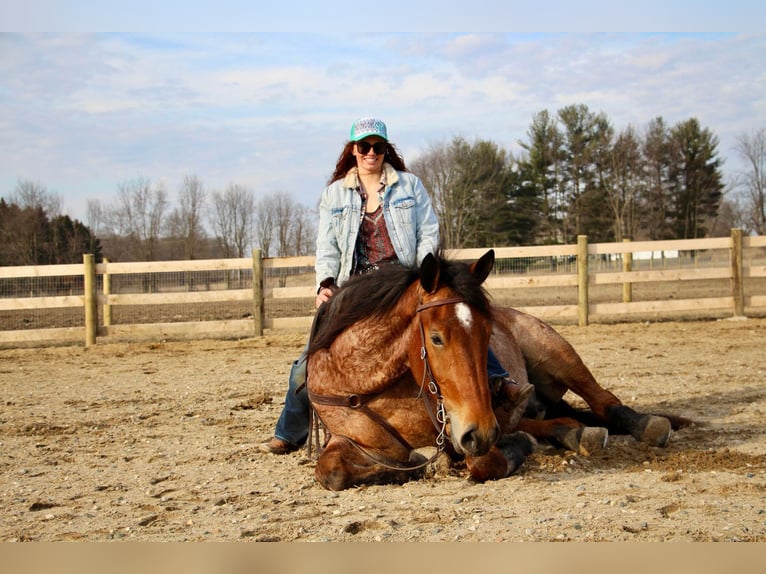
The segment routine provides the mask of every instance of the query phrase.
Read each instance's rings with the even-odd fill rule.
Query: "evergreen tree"
[[[527,132],[529,142],[519,141],[520,145],[527,151],[526,157],[518,161],[518,171],[516,181],[518,196],[535,199],[529,207],[539,207],[539,212],[536,241],[528,240],[527,243],[541,242],[545,244],[559,244],[564,242],[563,221],[566,208],[561,181],[562,137],[555,120],[546,109],[535,115]]]
[[[696,117],[674,125],[670,133],[671,147],[671,163],[669,171],[669,178],[671,198],[671,224],[675,237],[684,239],[705,237],[708,231],[705,226],[705,221],[716,217],[724,189],[720,168],[721,162],[717,156],[718,139],[708,129],[702,129]]]

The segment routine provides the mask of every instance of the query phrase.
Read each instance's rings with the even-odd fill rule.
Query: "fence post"
[[[108,271],[108,264],[109,262],[107,258],[103,258],[103,262],[105,265],[105,271],[103,275],[103,293],[105,302],[103,306],[103,322],[104,326],[110,326],[112,323],[112,307],[108,302],[108,297],[111,293],[111,277]]]
[[[578,235],[577,240],[577,265],[578,287],[578,322],[579,326],[587,326],[589,314],[588,289],[588,244],[587,235]]]
[[[262,255],[262,249],[253,249],[252,254],[253,278],[253,307],[254,329],[254,334],[259,337],[263,335],[264,311],[263,276]]]
[[[85,326],[85,346],[87,347],[96,344],[97,326],[98,317],[97,308],[96,279],[94,256],[93,254],[83,254],[84,272],[84,304]]]
[[[627,281],[622,284],[623,300],[624,303],[628,303],[632,301],[632,282]],[[622,252],[623,272],[628,273],[632,270],[632,252]],[[631,239],[623,239],[623,243],[630,243]]]
[[[741,317],[745,316],[744,305],[743,264],[742,237],[742,230],[738,228],[732,228],[731,233],[732,245],[730,257],[731,267],[731,283],[732,295],[734,303],[734,317]]]

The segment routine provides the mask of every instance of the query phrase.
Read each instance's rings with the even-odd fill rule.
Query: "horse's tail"
[[[691,426],[704,426],[704,424],[685,417],[678,416],[665,413],[651,413],[657,416],[663,417],[669,420],[671,424],[672,429],[675,430]]]

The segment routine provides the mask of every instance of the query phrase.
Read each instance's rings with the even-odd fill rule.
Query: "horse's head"
[[[490,250],[473,264],[450,262],[431,255],[426,256],[421,263],[419,281],[420,300],[417,313],[422,337],[421,345],[411,345],[410,367],[416,377],[432,378],[442,398],[452,444],[458,453],[476,456],[486,454],[499,437],[499,427],[492,410],[487,368],[489,341],[492,328],[491,307],[482,285],[494,265],[494,251]]]

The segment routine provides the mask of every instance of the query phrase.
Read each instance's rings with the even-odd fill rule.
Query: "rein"
[[[418,470],[435,461],[445,447],[446,427],[448,418],[445,411],[442,396],[438,385],[432,373],[425,345],[425,336],[422,320],[418,320],[421,337],[421,345],[420,356],[424,363],[423,378],[421,382],[419,396],[422,395],[427,411],[438,434],[436,440],[436,453],[424,462],[411,466],[402,465],[394,461],[374,455],[351,438],[344,435],[334,435],[347,441],[368,458],[379,465],[395,470],[410,471]],[[357,410],[365,415],[384,429],[401,445],[409,451],[415,450],[398,431],[382,416],[368,407],[367,403],[376,397],[380,393],[360,394],[352,394],[343,396],[333,395],[323,395],[311,392],[307,387],[310,403],[331,406],[340,406]],[[440,306],[465,302],[462,297],[452,297],[420,304],[415,308],[416,314],[428,309]],[[428,380],[428,391],[436,399],[436,409],[434,410],[427,396],[422,393],[427,378]]]

